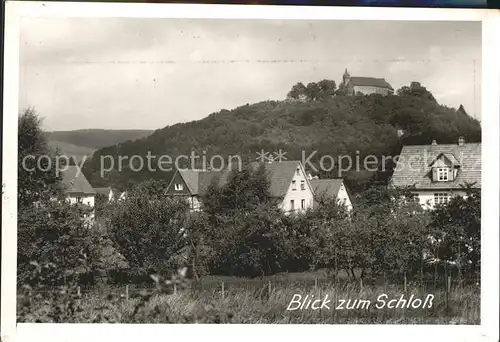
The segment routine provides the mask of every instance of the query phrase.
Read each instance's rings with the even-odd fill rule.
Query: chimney
[[[437,144],[436,140],[433,140],[431,145],[434,146],[438,145]]]
[[[464,146],[465,142],[465,140],[463,136],[460,136],[458,140],[458,145],[460,146]]]

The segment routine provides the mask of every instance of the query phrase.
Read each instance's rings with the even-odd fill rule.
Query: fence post
[[[318,280],[316,277],[314,283],[315,281],[315,286],[314,284],[316,290],[318,287]]]
[[[224,299],[224,282],[221,282],[221,295],[223,301]]]
[[[363,288],[363,280],[364,279],[360,278],[360,288],[361,292]]]
[[[81,294],[81,289],[79,285],[77,288],[77,295],[80,296]]]
[[[435,259],[434,266],[434,291],[436,291],[437,287],[438,269],[438,248],[436,247]]]
[[[446,285],[446,314],[448,317],[449,313],[449,292],[450,282],[450,278],[449,276],[445,279]]]
[[[173,289],[175,295],[177,292],[177,284],[175,283],[173,283]]]
[[[127,283],[125,290],[125,297],[128,302],[129,299],[129,286]]]
[[[407,292],[407,280],[406,271],[404,274],[404,292]]]
[[[270,280],[269,279],[268,286],[269,298],[271,295],[272,289],[272,285]]]
[[[420,275],[420,284],[421,292],[424,292],[425,285],[424,278],[424,259],[422,254],[421,264]]]
[[[458,284],[461,285],[461,255],[460,244],[458,244],[458,261],[459,261],[457,266],[458,270]]]

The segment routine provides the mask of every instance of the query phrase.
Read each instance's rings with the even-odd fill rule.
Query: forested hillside
[[[208,157],[215,155],[225,156],[239,154],[253,160],[257,157],[257,152],[262,150],[271,152],[283,149],[288,160],[306,158],[316,151],[310,161],[317,164],[323,154],[337,158],[342,155],[350,155],[354,159],[358,154],[362,161],[365,155],[374,155],[378,157],[399,154],[403,144],[428,144],[435,139],[439,144],[456,143],[459,136],[464,136],[467,142],[476,142],[481,140],[481,128],[479,122],[460,110],[439,105],[431,94],[421,84],[415,83],[418,88],[404,87],[398,90],[396,95],[384,97],[377,95],[341,96],[337,90],[336,95],[301,97],[297,94],[289,94],[286,101],[265,101],[215,113],[201,120],[167,126],[140,140],[125,142],[96,151],[92,160],[86,163],[84,171],[94,186],[111,185],[123,189],[145,179],[169,179],[171,172],[149,171],[145,166],[141,172],[131,172],[125,164],[122,172],[112,171],[102,178],[100,174],[100,156],[114,157],[116,167],[118,157],[137,155],[145,158],[149,151],[153,156],[168,155],[174,159],[181,154],[189,155],[193,150],[200,156],[205,152]],[[391,173],[389,164],[389,170],[381,173],[359,172],[352,171],[344,175],[351,189],[357,192],[374,180],[386,181]],[[334,167],[330,172],[320,172],[322,176],[339,176]],[[398,128],[405,133],[398,137]],[[303,89],[311,89],[310,84]]]

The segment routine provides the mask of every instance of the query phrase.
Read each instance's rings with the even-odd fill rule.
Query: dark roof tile
[[[352,77],[351,76],[350,81],[353,86],[371,86],[390,89],[392,90],[393,89],[391,85],[383,78],[363,77]]]
[[[65,187],[65,191],[70,194],[95,194],[96,192],[92,187],[83,173],[79,167],[75,165],[67,166],[67,169],[61,172],[62,176],[62,183]]]
[[[400,154],[399,159],[391,180],[391,185],[397,187],[415,186],[418,189],[460,189],[462,185],[474,183],[474,188],[481,188],[481,143],[468,143],[461,146],[453,144],[441,145],[420,145],[404,146]],[[430,175],[432,163],[441,153],[451,159],[455,158],[459,165],[457,176],[455,180],[451,182],[433,182]]]

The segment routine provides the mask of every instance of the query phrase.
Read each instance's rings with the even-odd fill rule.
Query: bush
[[[466,190],[467,195],[465,198],[457,196],[452,199],[448,204],[437,207],[433,213],[431,226],[433,235],[435,242],[433,245],[435,253],[434,257],[447,262],[454,262],[460,272],[475,276],[479,273],[480,269],[481,229],[481,195],[480,190],[468,188]]]
[[[105,224],[108,230],[109,236],[116,246],[118,251],[125,257],[131,268],[135,269],[137,273],[165,272],[177,269],[179,265],[185,265],[187,248],[186,230],[188,226],[189,218],[188,212],[189,208],[187,203],[179,200],[167,198],[162,195],[161,187],[157,187],[155,181],[149,181],[141,184],[131,191],[125,200],[119,201],[109,206],[106,212]]]
[[[101,274],[108,268],[112,267],[104,252],[112,248],[111,242],[99,232],[90,227],[84,217],[92,209],[84,205],[73,205],[65,201],[46,201],[36,206],[21,208],[18,217],[18,282],[23,283],[40,283],[58,285],[86,274]],[[31,265],[32,262],[43,264],[52,264],[58,266],[47,270],[43,274],[43,279],[33,276]]]

